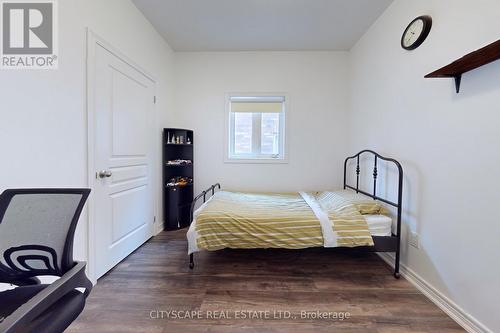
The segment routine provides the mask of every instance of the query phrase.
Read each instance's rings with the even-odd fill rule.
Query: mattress
[[[390,217],[383,215],[363,215],[368,225],[371,236],[391,236],[392,230],[392,220]]]
[[[249,193],[225,191],[219,191],[194,212],[193,221],[188,232],[189,248],[190,253],[200,250],[212,251],[224,248],[280,248],[293,249],[315,247],[342,247],[373,246],[373,240],[367,223],[361,211],[362,207],[369,214],[381,214],[381,205],[373,200],[351,198],[350,192],[343,190],[337,191],[305,193]],[[377,234],[383,232],[377,229]]]
[[[366,215],[362,215],[366,222],[368,226],[369,233],[373,236],[391,236],[392,232],[392,219],[387,216],[379,214],[368,214]],[[195,213],[195,217],[187,233],[188,243],[188,252],[191,253],[201,250],[198,248],[197,241],[198,234],[196,230],[197,228],[197,223],[196,218],[199,212],[211,201],[213,197],[211,197],[208,201],[201,206]]]
[[[390,217],[383,215],[363,215],[368,225],[371,236],[391,236],[392,230],[392,220]],[[196,245],[196,218],[190,226],[189,230],[187,234],[189,249],[189,253],[198,252],[199,250]]]
[[[316,198],[315,193],[298,192],[288,193],[253,193],[226,191],[219,191],[207,201],[207,205],[194,213],[196,221],[197,245],[200,249],[212,251],[227,248],[239,249],[262,248],[277,248],[294,249],[316,247],[344,247],[373,246],[373,241],[366,221],[357,208],[357,203],[343,196],[343,191],[332,193],[331,204],[328,209],[324,209]],[[373,206],[378,205],[371,200]]]

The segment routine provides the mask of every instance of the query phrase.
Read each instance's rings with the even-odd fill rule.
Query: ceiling
[[[302,50],[349,50],[372,24],[394,0],[132,0],[175,51],[213,51]]]

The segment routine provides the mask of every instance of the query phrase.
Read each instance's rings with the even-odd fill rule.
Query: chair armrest
[[[5,333],[14,333],[23,332],[25,327],[31,323],[35,319],[61,298],[73,289],[82,287],[86,289],[84,294],[86,298],[92,289],[92,284],[85,275],[86,262],[77,262],[75,266],[58,279],[37,294],[26,303],[21,306],[14,312],[3,320],[0,324],[0,332]]]

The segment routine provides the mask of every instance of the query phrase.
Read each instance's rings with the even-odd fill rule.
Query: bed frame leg
[[[190,257],[189,268],[192,270],[194,267],[194,255],[192,252],[189,257]]]
[[[400,253],[399,248],[396,252],[395,261],[394,276],[397,280],[398,279],[400,278],[400,274],[399,270],[400,266]]]

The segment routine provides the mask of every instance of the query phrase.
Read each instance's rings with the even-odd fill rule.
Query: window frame
[[[289,112],[289,96],[285,93],[227,93],[225,100],[225,113],[224,154],[224,163],[245,163],[247,164],[258,163],[281,164],[288,163],[287,127]],[[279,149],[279,157],[272,157],[272,155],[266,155],[256,156],[251,154],[247,155],[241,155],[237,156],[232,154],[234,141],[234,114],[231,110],[231,101],[237,97],[246,98],[254,98],[261,101],[267,98],[279,98],[283,99],[283,110],[280,116]],[[262,113],[253,113],[253,124],[258,124],[260,121],[259,128],[261,130],[261,121]],[[258,138],[258,142],[261,143],[261,137],[259,134]],[[257,137],[253,136],[253,140],[257,141]]]

